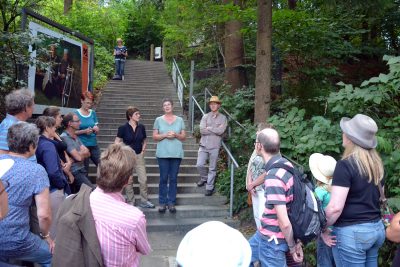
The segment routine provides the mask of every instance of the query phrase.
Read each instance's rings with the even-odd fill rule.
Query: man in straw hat
[[[203,116],[200,123],[200,130],[201,134],[200,147],[198,153],[197,163],[196,165],[201,179],[196,183],[200,188],[206,184],[206,196],[211,196],[214,191],[214,184],[216,175],[217,161],[223,133],[225,132],[227,125],[227,120],[225,116],[218,111],[221,105],[221,102],[217,96],[212,96],[209,101],[209,106],[211,111]],[[208,158],[209,165],[207,170],[206,163]]]

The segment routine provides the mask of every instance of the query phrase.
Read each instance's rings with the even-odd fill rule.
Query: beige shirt
[[[219,149],[221,145],[222,136],[226,129],[227,125],[227,121],[226,116],[218,112],[216,113],[209,112],[202,117],[200,124],[201,139],[200,140],[200,146],[206,149]]]

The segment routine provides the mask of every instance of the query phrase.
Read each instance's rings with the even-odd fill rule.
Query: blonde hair
[[[130,147],[123,144],[111,144],[101,155],[101,157],[97,172],[97,179],[96,183],[104,192],[108,193],[117,192],[121,191],[133,174],[134,169],[136,165],[136,155]]]
[[[326,184],[318,180],[316,180],[316,183],[318,187],[321,187],[325,189],[326,191],[331,192],[331,186],[332,185]],[[329,178],[330,181],[332,178]]]
[[[357,145],[350,141],[350,144],[346,146],[342,159],[352,158],[354,161],[360,174],[368,176],[368,181],[370,184],[373,180],[374,185],[378,185],[382,179],[384,174],[384,169],[382,161],[376,149],[365,149]]]

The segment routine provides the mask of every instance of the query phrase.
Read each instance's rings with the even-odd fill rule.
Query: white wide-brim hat
[[[351,119],[346,117],[342,118],[340,122],[340,126],[343,132],[352,142],[361,147],[365,149],[372,149],[377,147],[377,141],[376,134],[378,130],[378,126],[374,120],[368,116],[361,114],[357,114]]]
[[[326,155],[324,155],[319,153],[315,153],[310,156],[309,161],[309,166],[313,176],[319,181],[325,184],[326,184],[330,185],[332,181],[332,177],[336,166],[336,161],[333,157]]]
[[[176,260],[179,266],[186,267],[248,267],[251,260],[251,248],[248,242],[243,235],[237,230],[232,228],[224,223],[217,221],[210,221],[200,225],[187,233],[180,243],[177,252]]]
[[[9,170],[11,169],[11,168],[14,164],[14,160],[10,159],[4,159],[0,160],[0,180],[4,174]]]

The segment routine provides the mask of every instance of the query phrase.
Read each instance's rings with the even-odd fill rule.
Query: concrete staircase
[[[134,105],[140,109],[142,121],[147,130],[148,144],[145,156],[148,181],[149,200],[158,205],[159,168],[155,156],[156,145],[152,138],[152,131],[155,118],[163,114],[160,101],[165,97],[173,98],[175,114],[183,117],[187,127],[187,119],[183,114],[172,82],[163,63],[155,62],[128,60],[125,65],[125,81],[110,81],[106,89],[103,93],[99,104],[96,110],[99,121],[100,133],[98,137],[99,147],[103,149],[113,142],[116,136],[118,127],[126,122],[125,113],[127,106]],[[236,223],[228,218],[228,209],[226,198],[217,193],[210,197],[204,196],[204,188],[198,188],[196,182],[199,177],[195,166],[196,162],[198,145],[193,137],[187,132],[188,137],[184,144],[185,156],[181,164],[178,178],[177,213],[172,215],[168,211],[164,214],[159,214],[157,209],[142,209],[146,216],[148,232],[171,231],[187,231],[204,222],[211,220],[223,221],[231,225]],[[135,195],[139,197],[139,189],[136,175],[135,178]],[[91,166],[90,177],[95,180],[95,167]]]

